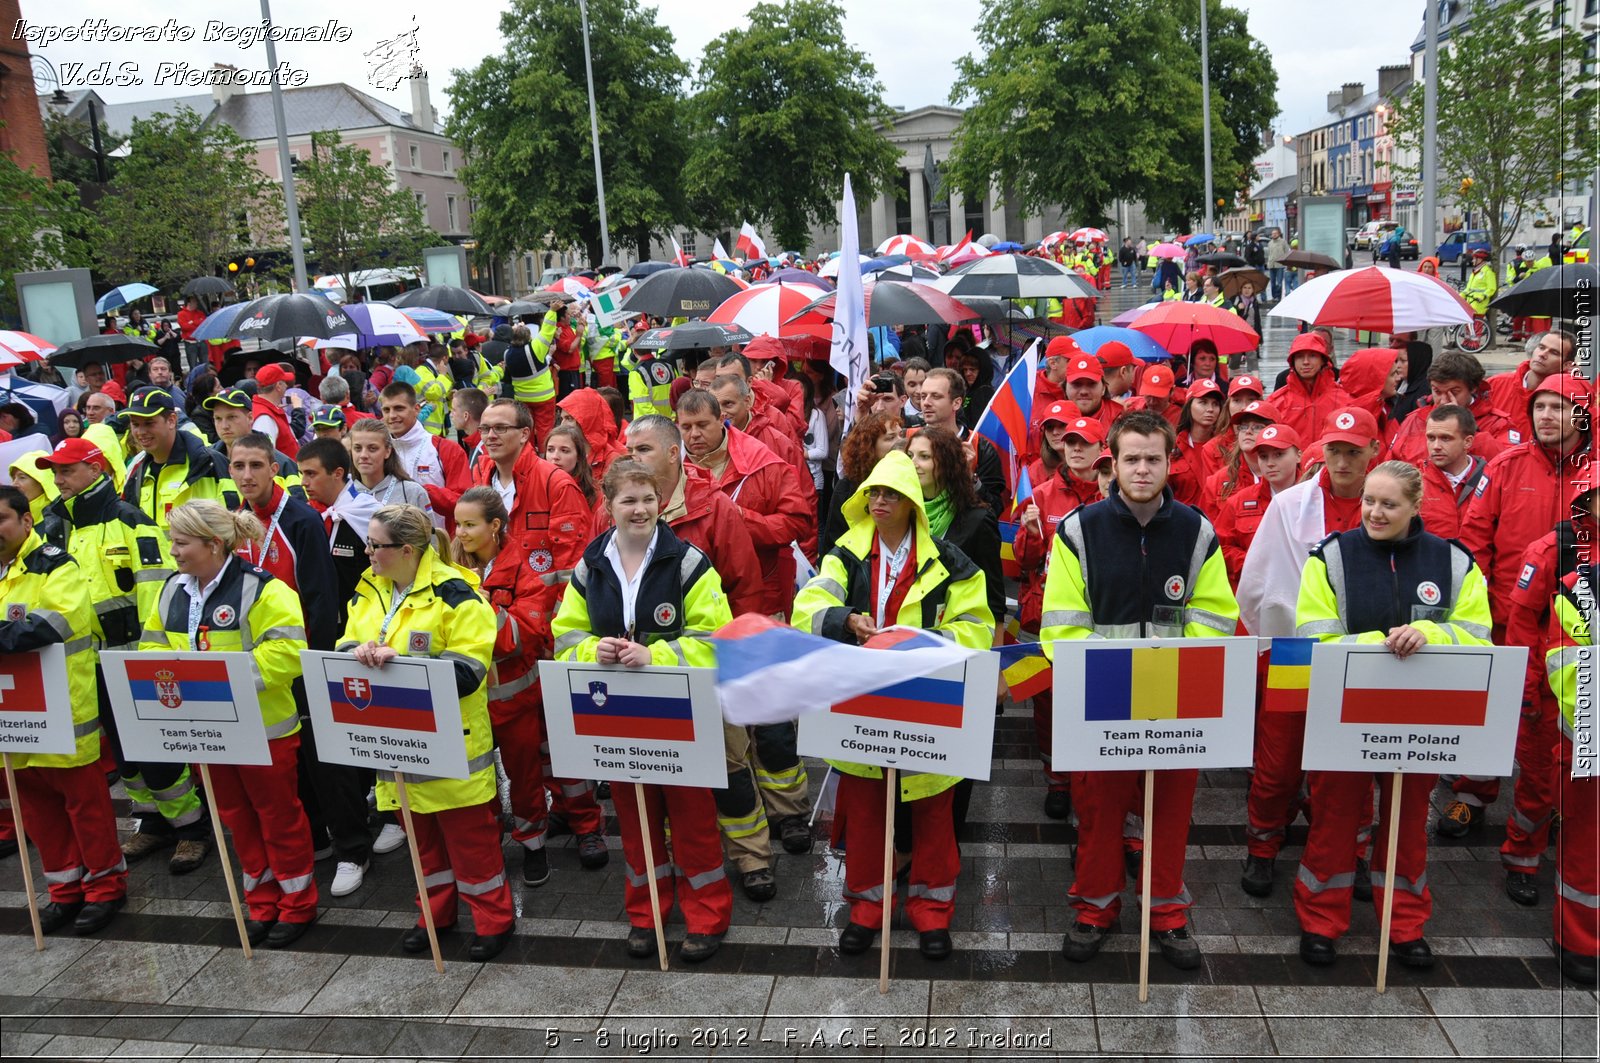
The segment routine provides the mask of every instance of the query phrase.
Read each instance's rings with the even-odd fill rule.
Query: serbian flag
[[[1001,671],[1014,701],[1020,701],[1050,690],[1053,678],[1052,667],[1044,655],[1042,644],[1035,642],[1007,644],[998,648],[1001,666]]]
[[[33,652],[0,654],[0,712],[19,712],[42,713],[46,712],[46,698],[41,655]]]
[[[1009,460],[1010,474],[1007,481],[1014,485],[1014,500],[1018,506],[1031,497],[1033,490],[1024,458],[1029,449],[1029,429],[1032,421],[1035,382],[1038,375],[1040,350],[1039,341],[1035,340],[1002,381],[974,427],[974,434],[987,440]]]
[[[226,665],[223,661],[130,659],[127,663],[127,673],[137,719],[149,721],[170,720],[216,722],[237,722],[238,716]]]
[[[1304,714],[1307,710],[1310,681],[1312,648],[1318,640],[1307,638],[1273,638],[1270,645],[1268,671],[1262,707],[1264,712],[1283,712]]]
[[[395,659],[380,669],[371,669],[351,660],[326,659],[323,665],[333,721],[341,724],[434,734],[436,725],[426,666]]]
[[[677,240],[673,237],[672,242],[674,257],[674,262],[681,267],[688,267],[690,264],[689,258],[683,251]]]
[[[1486,720],[1492,656],[1450,655],[1447,667],[1430,667],[1423,682],[1415,665],[1423,661],[1401,660],[1387,652],[1353,653],[1347,658],[1345,688],[1341,703],[1340,721],[1347,724],[1482,727]]]
[[[620,670],[576,670],[569,672],[569,701],[572,709],[575,734],[579,736],[620,739],[693,742],[695,733],[688,676],[633,673]]]
[[[1085,720],[1092,722],[1211,719],[1223,716],[1226,651],[1222,646],[1163,646],[1132,648],[1091,648],[1085,653],[1084,682]]]
[[[745,220],[741,226],[740,232],[735,244],[736,250],[743,252],[747,261],[766,257],[766,249],[752,224]]]

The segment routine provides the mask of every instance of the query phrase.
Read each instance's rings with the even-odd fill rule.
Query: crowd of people
[[[995,329],[906,327],[893,337],[850,411],[828,362],[768,336],[736,349],[636,353],[630,326],[601,327],[562,302],[541,315],[403,350],[319,351],[323,372],[257,355],[232,387],[203,356],[179,383],[167,361],[82,371],[80,421],[46,450],[17,457],[0,499],[0,651],[66,644],[79,744],[73,754],[20,757],[23,804],[49,887],[43,928],[98,932],[122,906],[128,864],[170,849],[170,872],[191,872],[208,856],[207,803],[233,832],[254,941],[288,947],[316,921],[320,888],[342,897],[361,889],[375,857],[406,844],[393,783],[317,759],[298,662],[300,649],[342,650],[374,668],[406,655],[450,661],[461,702],[469,777],[408,781],[432,922],[447,930],[470,908],[475,960],[497,956],[513,932],[513,883],[535,889],[550,878],[546,839],[569,830],[585,870],[608,864],[603,801],[611,799],[626,864],[630,955],[655,953],[649,882],[688,925],[682,959],[709,959],[730,925],[734,884],[757,903],[780,895],[777,852],[813,851],[811,787],[794,723],[724,728],[727,784],[714,788],[644,786],[642,818],[633,785],[555,777],[549,758],[536,662],[547,658],[629,667],[714,664],[711,635],[736,615],[759,613],[834,640],[871,645],[894,624],[933,630],[966,647],[1101,637],[1299,636],[1382,644],[1400,658],[1433,643],[1529,647],[1512,810],[1500,845],[1509,901],[1528,906],[1560,810],[1554,937],[1568,975],[1593,983],[1600,928],[1595,783],[1571,778],[1574,671],[1595,576],[1589,550],[1600,501],[1590,470],[1592,384],[1573,374],[1578,341],[1559,328],[1535,336],[1517,369],[1489,378],[1476,358],[1405,336],[1342,356],[1328,329],[1299,334],[1277,382],[1230,370],[1208,341],[1148,364],[1115,340],[1087,353],[1069,334],[1052,337],[1040,362],[1027,455],[1030,498],[974,424],[1015,355]],[[1400,822],[1374,825],[1373,775],[1300,771],[1304,715],[1261,713],[1247,803],[1243,892],[1270,895],[1289,823],[1305,813],[1312,830],[1292,884],[1306,963],[1333,963],[1354,900],[1394,898],[1393,954],[1405,965],[1428,966],[1427,814],[1434,776],[1406,775]],[[1156,772],[1153,821],[1140,823],[1141,774],[1062,772],[1050,764],[1052,697],[1032,698],[1047,816],[1078,826],[1066,957],[1090,959],[1113,927],[1138,849],[1153,844],[1152,939],[1177,968],[1199,966],[1183,867],[1197,772]],[[894,796],[895,885],[884,881],[885,779],[877,767],[841,762],[831,842],[845,851],[845,954],[866,950],[882,927],[884,890],[901,894],[924,956],[947,957],[971,781],[931,774],[903,775]],[[214,768],[208,792],[187,764],[130,762],[122,753],[95,653],[133,649],[249,651],[272,754],[270,766]],[[1481,835],[1501,780],[1459,777],[1437,831]],[[138,830],[120,844],[105,779],[108,765],[134,804]],[[1397,866],[1384,865],[1389,830],[1399,831]],[[420,919],[401,947],[428,948]]]

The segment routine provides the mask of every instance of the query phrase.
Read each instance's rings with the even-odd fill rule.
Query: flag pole
[[[249,941],[244,917],[217,805],[214,796],[216,792],[213,786],[207,763],[199,763],[199,767],[207,798],[206,803],[209,810],[218,853],[223,867],[224,877],[242,949],[246,958],[253,958],[253,949]]]
[[[40,917],[38,900],[32,875],[27,839],[11,754],[8,752],[0,755],[2,759],[7,791],[17,836],[17,842],[36,950],[44,952],[45,946]]]
[[[411,861],[418,890],[419,903],[436,970],[439,974],[444,974],[444,966],[425,876],[421,862],[407,789],[402,773],[396,770],[393,774],[397,792],[397,798],[404,824]]]
[[[646,807],[643,784],[637,782],[634,786],[645,859],[645,877],[648,885],[656,943],[658,952],[660,969],[664,972],[668,970],[668,959],[659,899],[659,890],[655,873],[656,865]]]
[[[894,868],[894,813],[897,782],[897,768],[891,767],[885,769],[885,817],[882,931],[880,958],[879,987],[880,994],[888,994],[891,941],[891,915],[895,885]]]
[[[1381,995],[1386,992],[1394,891],[1403,777],[1402,772],[1397,767],[1392,774],[1392,790],[1388,813],[1384,897],[1382,909],[1378,957],[1377,992]]]
[[[1155,773],[1153,769],[1146,769],[1144,783],[1144,843],[1142,847],[1141,872],[1140,961],[1139,1001],[1144,1004],[1149,999],[1150,923],[1151,916],[1153,816]]]

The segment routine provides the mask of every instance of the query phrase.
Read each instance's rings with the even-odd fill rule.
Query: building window
[[[442,168],[444,173],[453,173],[453,165],[452,152],[449,150],[442,150]]]
[[[455,196],[447,196],[446,206],[447,210],[447,223],[450,230],[453,231],[457,230],[457,201]]]
[[[1550,28],[1554,30],[1562,28],[1568,20],[1569,6],[1567,0],[1556,0],[1552,5]]]
[[[1587,78],[1594,76],[1600,67],[1597,63],[1597,40],[1600,40],[1600,35],[1591,35],[1585,39],[1583,60],[1581,65],[1582,75]],[[1591,0],[1591,2],[1600,2],[1600,0]]]
[[[697,235],[692,232],[684,232],[681,237],[680,246],[685,255],[691,259],[697,257],[698,253]]]
[[[416,204],[419,210],[426,211],[426,202],[424,193],[419,191],[414,191],[414,196]]]
[[[1584,13],[1586,18],[1595,16],[1600,10],[1600,0],[1586,0]]]
[[[409,161],[411,169],[420,169],[420,150],[417,144],[413,143],[409,145]]]

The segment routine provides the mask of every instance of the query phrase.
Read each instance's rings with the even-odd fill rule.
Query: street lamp
[[[582,27],[592,142],[596,180],[601,242],[602,248],[601,264],[611,261],[608,225],[600,148],[590,45],[590,37],[585,0],[579,0],[579,4]]]
[[[298,292],[309,291],[303,241],[295,189],[294,173],[288,146],[281,82],[278,70],[273,35],[268,32],[263,34],[271,80],[270,92],[275,123],[280,172],[282,178],[286,203],[286,218],[294,271],[294,290]],[[263,26],[271,28],[270,0],[260,0]]]

